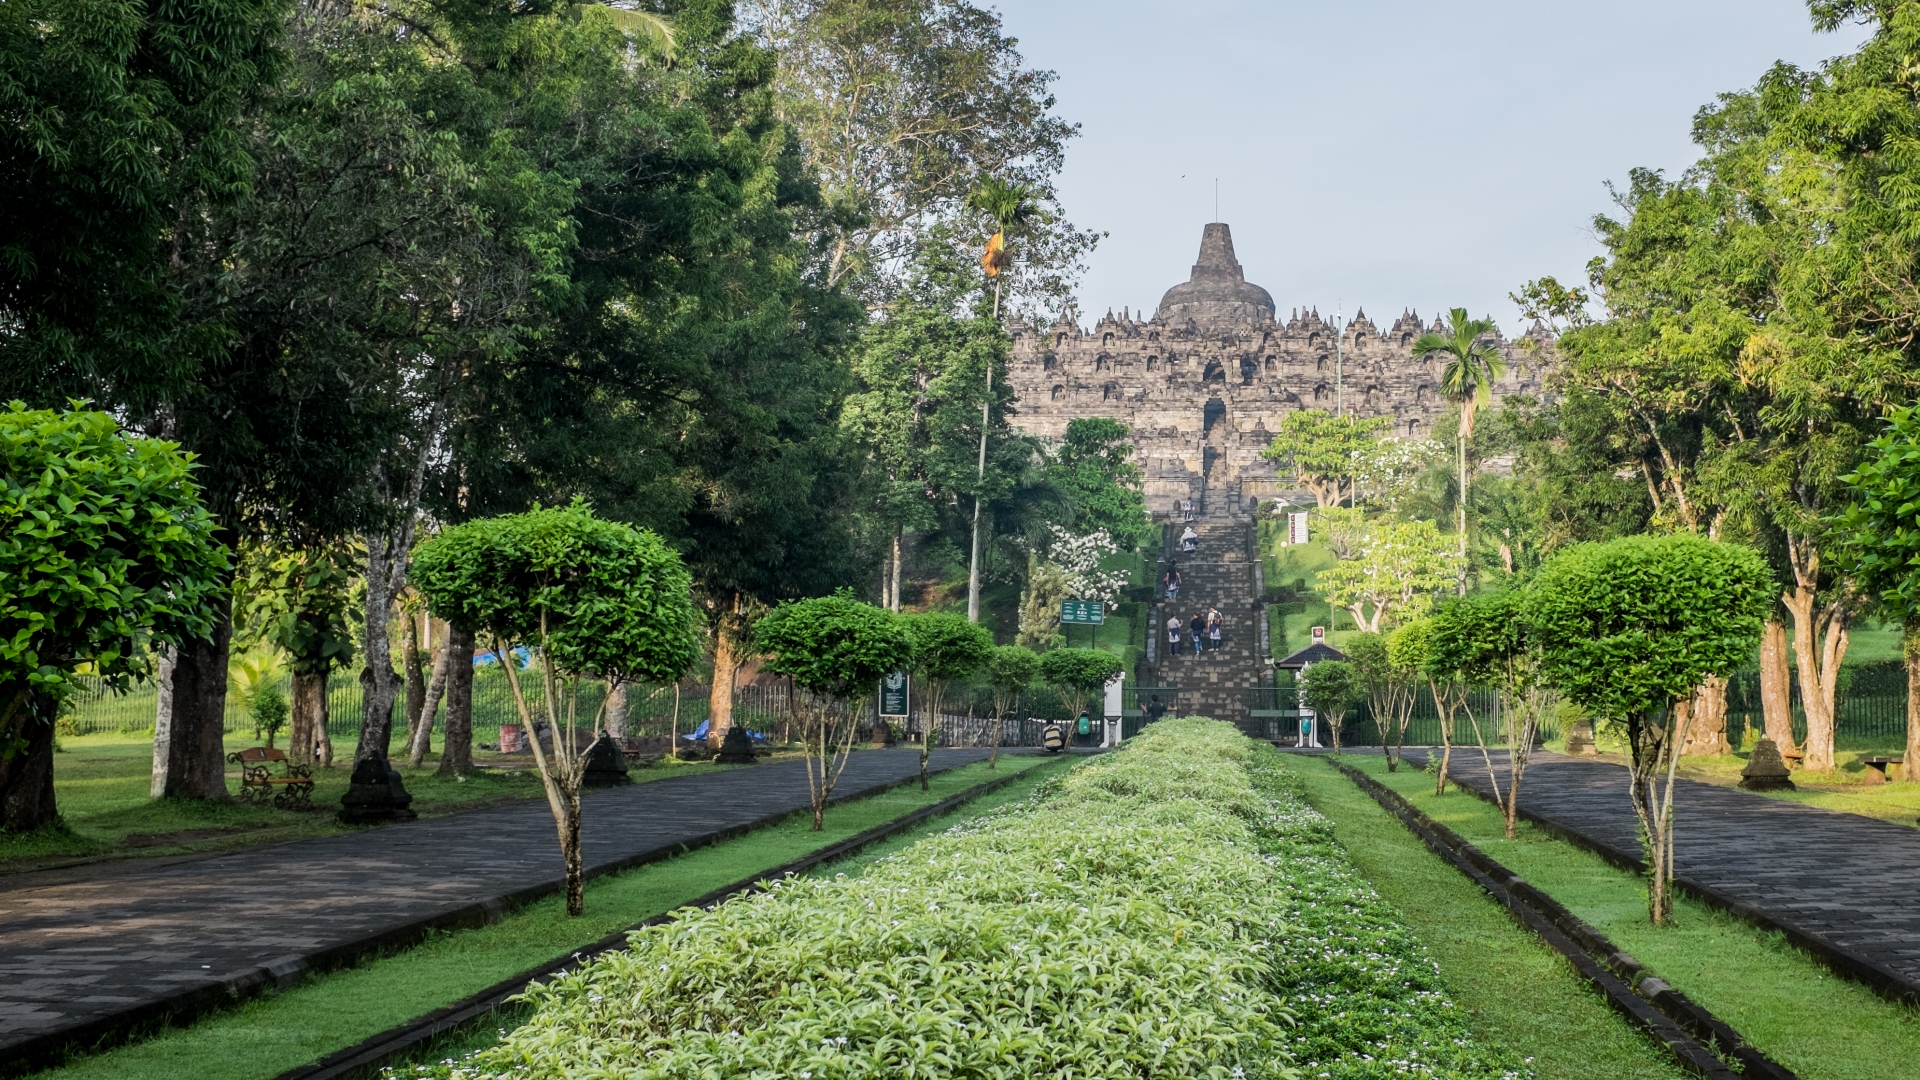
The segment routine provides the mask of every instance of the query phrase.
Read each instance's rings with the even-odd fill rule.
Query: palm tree
[[[1013,264],[1013,251],[1008,234],[1016,233],[1040,214],[1032,186],[987,177],[968,196],[967,205],[991,218],[996,230],[987,243],[981,262],[994,287],[993,317],[997,324],[1001,296],[1002,276]],[[992,387],[992,369],[990,365],[987,372],[986,394],[982,407],[982,426],[978,464],[978,483],[982,491],[976,491],[969,577],[968,620],[977,623],[979,619],[981,538],[981,512]]]
[[[1460,416],[1457,440],[1459,479],[1457,518],[1460,554],[1464,560],[1467,550],[1466,521],[1466,503],[1469,484],[1466,445],[1471,436],[1479,404],[1490,397],[1493,384],[1506,373],[1505,358],[1491,341],[1483,340],[1496,331],[1491,318],[1470,319],[1465,308],[1454,308],[1449,312],[1447,333],[1428,332],[1413,343],[1412,350],[1416,359],[1425,359],[1436,353],[1446,354],[1447,360],[1440,382],[1441,395],[1459,407]],[[1464,595],[1464,578],[1460,587]]]

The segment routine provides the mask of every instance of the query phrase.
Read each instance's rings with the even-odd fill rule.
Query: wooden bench
[[[269,802],[279,809],[310,809],[314,782],[311,775],[311,766],[292,763],[283,751],[268,747],[252,747],[227,755],[227,762],[241,766],[242,774],[240,800],[262,806]],[[273,764],[281,764],[281,775],[273,775]]]
[[[1863,757],[1861,761],[1863,767],[1863,779],[1870,785],[1900,779],[1904,773],[1904,755]]]

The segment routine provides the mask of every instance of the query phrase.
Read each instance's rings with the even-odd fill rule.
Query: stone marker
[[[752,764],[755,759],[753,744],[751,739],[742,727],[735,725],[728,728],[719,752],[714,759],[717,763],[728,764]]]
[[[377,754],[365,758],[355,765],[347,792],[342,798],[342,808],[337,818],[343,823],[355,825],[410,820],[418,816],[410,807],[412,797],[404,787],[401,775],[391,766],[386,758]]]
[[[1593,724],[1591,720],[1581,720],[1574,723],[1569,730],[1566,743],[1566,753],[1570,755],[1587,756],[1597,756],[1597,746],[1595,742]]]
[[[581,783],[584,788],[603,788],[627,785],[633,782],[629,774],[625,756],[614,738],[603,734],[595,739],[585,752],[584,769]]]
[[[1790,778],[1790,772],[1773,740],[1763,738],[1755,746],[1744,770],[1738,787],[1754,791],[1783,790],[1795,790],[1795,785]]]

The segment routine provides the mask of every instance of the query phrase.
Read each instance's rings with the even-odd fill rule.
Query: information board
[[[879,712],[881,716],[906,718],[909,714],[910,700],[910,682],[905,672],[894,672],[884,677],[881,682],[879,696]]]
[[[1104,602],[1067,600],[1062,602],[1061,615],[1061,623],[1069,624],[1100,625],[1104,623]]]

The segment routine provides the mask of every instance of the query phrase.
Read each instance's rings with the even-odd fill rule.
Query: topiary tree
[[[1778,591],[1770,569],[1754,550],[1685,533],[1665,536],[1636,536],[1569,549],[1547,563],[1527,591],[1525,613],[1538,642],[1541,671],[1559,691],[1595,718],[1623,724],[1631,753],[1630,790],[1650,865],[1649,912],[1653,925],[1663,925],[1671,915],[1672,797],[1675,767],[1686,736],[1673,711],[1709,676],[1729,676],[1753,657],[1765,618]]]
[[[1109,681],[1123,670],[1122,662],[1117,655],[1100,650],[1062,648],[1040,655],[1038,669],[1041,679],[1063,691],[1071,703],[1072,716],[1076,717],[1084,711],[1086,698],[1103,690]]]
[[[567,506],[474,521],[446,529],[414,550],[413,581],[438,615],[490,636],[513,695],[519,720],[533,734],[529,740],[556,825],[566,869],[568,914],[583,913],[583,872],[580,849],[580,792],[587,758],[577,727],[578,678],[604,679],[612,686],[635,681],[672,682],[694,663],[698,648],[688,575],[677,554],[653,533],[596,517],[582,500]],[[537,713],[511,657],[516,647],[531,647],[540,664],[541,690]],[[609,692],[592,719],[591,730],[600,733]],[[535,717],[545,720],[550,747],[542,747]],[[570,677],[574,693],[562,685]]]
[[[832,596],[785,603],[754,623],[753,634],[763,652],[769,656],[765,670],[786,675],[814,698],[801,704],[803,738],[815,831],[823,829],[824,808],[851,754],[855,729],[864,704],[884,675],[907,667],[913,660],[912,644],[897,615],[854,599],[848,590]]]
[[[975,673],[986,663],[994,648],[992,636],[986,629],[958,615],[943,613],[903,615],[901,621],[913,647],[912,669],[919,674],[928,688],[927,709],[932,719],[923,725],[920,753],[920,779],[923,791],[928,789],[927,767],[931,750],[936,742],[943,700],[952,683]]]
[[[1438,626],[1430,616],[1401,627],[1388,637],[1389,658],[1395,667],[1410,673],[1411,678],[1424,680],[1434,700],[1442,746],[1442,756],[1436,782],[1436,795],[1444,794],[1450,760],[1456,712],[1465,705],[1466,685],[1457,678],[1435,669],[1433,643]]]
[[[1297,682],[1300,704],[1326,720],[1333,736],[1333,749],[1337,754],[1341,748],[1341,737],[1346,713],[1362,699],[1364,692],[1358,673],[1352,664],[1346,661],[1324,661],[1308,665],[1301,671]]]
[[[172,443],[130,435],[104,412],[32,410],[15,401],[0,413],[0,828],[16,832],[51,825],[58,819],[53,778],[54,723],[61,703],[73,690],[75,667],[88,663],[109,687],[122,688],[151,674],[152,650],[209,635],[224,603],[228,553],[213,537],[214,527],[192,478],[193,459]],[[221,740],[183,732],[181,750],[203,782],[225,786]]]
[[[1429,658],[1430,674],[1461,686],[1488,685],[1497,690],[1501,724],[1509,754],[1509,779],[1504,795],[1477,717],[1467,711],[1509,839],[1514,838],[1517,825],[1517,797],[1528,765],[1539,722],[1549,704],[1533,648],[1534,638],[1527,623],[1518,592],[1497,592],[1450,600],[1435,610]]]
[[[995,769],[1001,744],[1005,717],[1019,700],[1022,693],[1037,680],[1039,672],[1039,656],[1029,649],[1016,645],[996,647],[992,650],[985,665],[994,693],[995,721],[988,766]]]

